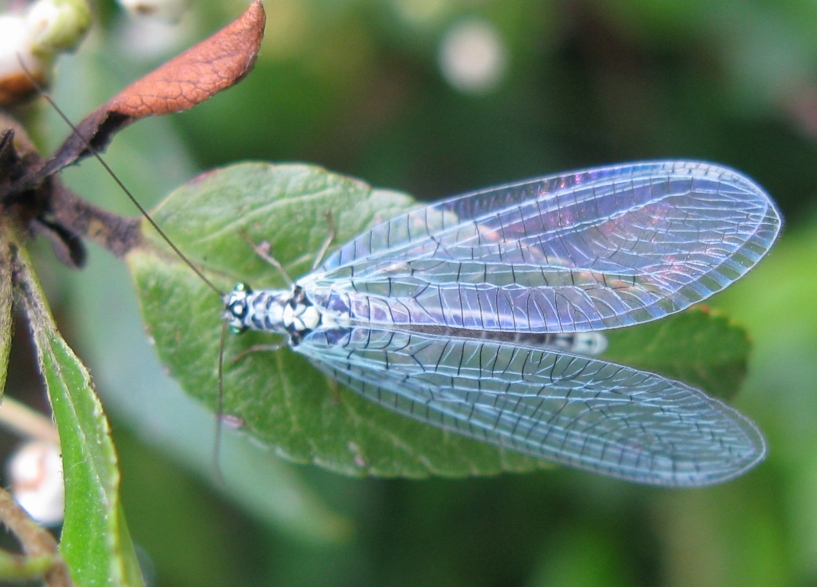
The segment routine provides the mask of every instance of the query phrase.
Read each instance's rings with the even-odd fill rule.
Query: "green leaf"
[[[286,348],[273,352],[255,352],[234,360],[253,345],[285,342],[261,333],[251,333],[228,338],[225,351],[224,413],[236,417],[246,431],[275,448],[278,454],[296,462],[313,463],[347,474],[422,477],[432,473],[457,476],[529,470],[550,464],[432,428],[391,412],[337,386],[311,366],[306,359]],[[258,287],[288,287],[284,278],[255,254],[239,231],[244,231],[254,243],[269,242],[273,254],[294,278],[310,271],[316,253],[330,231],[325,214],[329,212],[338,231],[333,244],[340,245],[374,223],[393,216],[415,205],[406,194],[371,189],[368,185],[309,165],[273,165],[257,163],[239,165],[204,175],[174,192],[154,212],[153,217],[178,247],[225,292],[240,280]],[[146,229],[148,243],[128,256],[146,323],[162,360],[187,391],[214,409],[218,387],[216,375],[222,312],[219,296],[205,286],[150,229]]]
[[[120,585],[144,585],[120,505],[118,493],[119,477],[115,452],[106,418],[92,387],[89,373],[58,332],[25,250],[19,249],[15,263],[19,277],[18,285],[33,334],[41,371],[44,376],[60,438],[65,480],[66,506],[60,548],[76,583],[85,586]]]
[[[746,331],[722,313],[699,306],[688,311],[635,327],[604,332],[610,346],[604,355],[605,359],[653,372],[686,382],[722,399],[729,399],[737,393],[746,375],[747,361],[750,345]]]

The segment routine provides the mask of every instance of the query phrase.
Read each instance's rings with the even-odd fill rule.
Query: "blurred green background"
[[[246,159],[309,162],[426,200],[521,178],[616,162],[673,157],[712,160],[742,170],[770,191],[788,220],[783,236],[768,258],[745,279],[711,301],[749,329],[755,343],[747,382],[734,404],[762,427],[770,447],[768,460],[742,478],[722,486],[686,491],[640,487],[565,469],[495,478],[418,481],[344,478],[313,467],[289,465],[250,440],[230,433],[222,457],[225,483],[212,482],[213,419],[164,375],[142,331],[128,274],[120,262],[94,247],[87,270],[76,274],[59,267],[43,245],[37,262],[66,335],[89,364],[112,421],[123,472],[122,495],[130,527],[154,585],[669,585],[816,585],[817,573],[817,277],[817,6],[812,0],[743,0],[709,1],[598,0],[539,2],[528,0],[267,0],[267,34],[254,72],[240,85],[185,114],[142,122],[120,134],[108,151],[108,160],[142,202],[149,205],[202,170]],[[93,33],[76,55],[63,58],[53,94],[74,121],[142,74],[236,18],[245,2],[194,2],[176,27],[129,20],[114,5],[100,4]],[[110,209],[134,215],[129,203],[92,160],[64,174],[77,191]],[[68,132],[50,113],[38,129],[53,148]]]

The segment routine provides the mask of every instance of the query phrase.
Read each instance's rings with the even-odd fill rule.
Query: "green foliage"
[[[41,372],[44,377],[60,438],[65,484],[66,508],[60,549],[71,571],[73,580],[82,585],[109,585],[140,586],[143,582],[118,497],[119,471],[107,421],[100,402],[92,387],[89,373],[59,333],[48,309],[40,284],[31,269],[30,260],[23,249],[17,249],[20,255],[14,262],[18,283],[37,350]]]
[[[711,395],[725,399],[732,398],[739,390],[746,373],[746,366],[750,345],[745,329],[721,313],[698,306],[680,314],[635,327],[610,331],[606,333],[610,345],[605,357],[620,363],[666,375],[704,389]]]

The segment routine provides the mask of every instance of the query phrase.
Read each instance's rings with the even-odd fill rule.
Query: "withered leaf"
[[[218,92],[234,85],[250,72],[257,57],[263,35],[266,17],[260,0],[255,0],[243,15],[222,30],[136,81],[93,112],[76,126],[78,131],[97,151],[103,150],[119,130],[141,118],[186,110],[208,99]],[[82,138],[73,133],[47,162],[43,170],[43,175],[49,175],[91,153]]]
[[[18,125],[0,114],[0,128],[9,130],[0,134],[0,211],[4,216],[13,211],[18,223],[32,233],[47,236],[52,242],[58,257],[70,266],[77,267],[83,265],[85,254],[80,237],[90,238],[117,255],[123,255],[138,237],[137,222],[120,218],[85,202],[62,185],[54,175],[61,169],[92,153],[85,141],[98,151],[103,150],[117,132],[129,124],[144,117],[186,110],[235,84],[251,71],[260,47],[266,18],[260,0],[256,0],[241,17],[217,33],[135,82],[86,117],[52,157],[44,162]]]

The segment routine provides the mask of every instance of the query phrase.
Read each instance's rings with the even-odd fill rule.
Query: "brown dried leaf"
[[[238,82],[251,70],[258,53],[264,30],[265,16],[260,0],[256,0],[240,18],[211,37],[134,83],[89,115],[49,160],[44,162],[16,123],[0,114],[0,128],[9,130],[0,134],[0,207],[5,216],[13,208],[16,221],[31,233],[45,235],[51,240],[59,259],[74,267],[82,266],[85,254],[80,237],[84,236],[96,241],[118,255],[124,254],[137,240],[137,225],[105,212],[84,202],[63,186],[52,176],[61,169],[90,154],[89,144],[97,151],[102,151],[118,130],[143,117],[185,110]]]
[[[115,133],[136,120],[153,115],[161,115],[186,110],[235,84],[250,72],[256,59],[263,35],[266,16],[260,0],[256,0],[241,17],[206,40],[186,51],[129,86],[93,112],[77,126],[78,132],[98,151],[103,150]],[[85,141],[74,133],[63,144],[49,161],[43,171],[49,175],[89,154]]]
[[[106,106],[111,111],[134,118],[171,113],[188,109],[236,83],[250,71],[255,61],[264,32],[265,16],[260,0],[256,0],[241,17],[208,39],[181,54],[128,87],[108,102]]]

